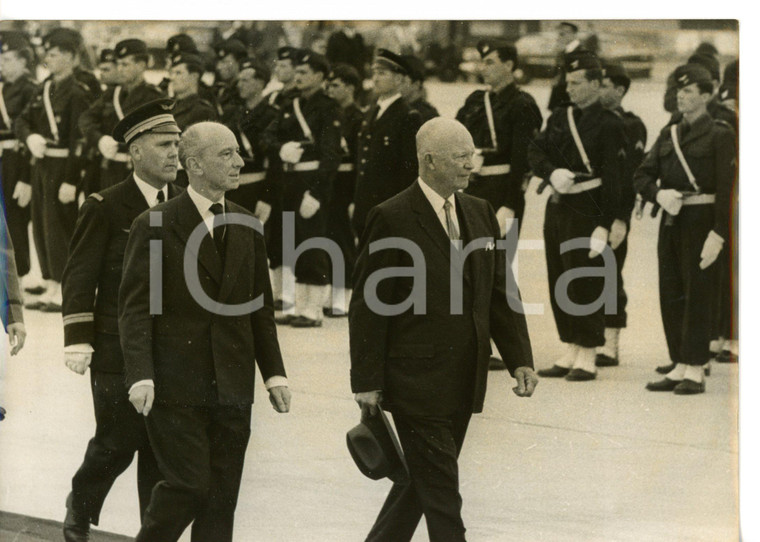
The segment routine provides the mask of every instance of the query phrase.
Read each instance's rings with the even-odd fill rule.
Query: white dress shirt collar
[[[379,107],[378,113],[376,119],[381,117],[382,115],[394,102],[402,97],[401,93],[397,93],[385,99],[378,99],[377,103]]]
[[[224,196],[217,202],[212,201],[194,190],[192,186],[188,186],[187,191],[190,198],[196,207],[201,217],[211,233],[212,238],[214,230],[213,226],[214,214],[210,209],[211,205],[215,203],[221,203],[223,210],[225,206],[225,201]]]
[[[150,208],[151,207],[155,206],[158,202],[157,196],[159,191],[164,192],[164,201],[168,201],[168,186],[164,185],[160,190],[156,188],[139,178],[137,174],[133,173],[133,177],[138,188],[145,199]]]
[[[448,235],[448,231],[444,206],[445,201],[449,201],[451,204],[451,218],[460,233],[462,228],[459,228],[459,224],[456,211],[456,200],[454,194],[445,199],[436,192],[419,177],[418,178],[418,183],[423,192],[436,214],[442,226]]]

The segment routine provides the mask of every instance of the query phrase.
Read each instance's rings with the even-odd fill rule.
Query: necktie
[[[163,190],[159,190],[156,197],[157,201],[157,204],[163,203],[165,200],[165,196]]]
[[[460,234],[456,225],[452,218],[451,213],[452,203],[447,199],[444,203],[444,207],[447,229],[449,237],[452,241],[460,240]]]
[[[225,244],[224,239],[226,230],[226,226],[222,224],[222,219],[224,215],[224,210],[221,203],[215,203],[210,206],[209,210],[214,214],[213,227],[214,225],[212,236],[218,253],[223,260],[224,258],[225,250]]]

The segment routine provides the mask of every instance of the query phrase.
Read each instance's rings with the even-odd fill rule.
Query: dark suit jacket
[[[8,325],[16,323],[23,323],[23,299],[20,290],[14,251],[11,239],[6,226],[5,214],[0,212],[0,219],[2,223],[0,230],[0,262],[2,269],[0,276],[0,316],[3,325],[6,330]]]
[[[255,360],[265,380],[277,375],[286,376],[277,338],[265,247],[262,235],[248,227],[232,224],[226,226],[226,258],[223,265],[210,235],[204,236],[196,255],[192,253],[202,289],[211,298],[227,305],[236,305],[263,297],[263,307],[254,312],[233,316],[219,315],[205,309],[194,299],[188,287],[183,267],[185,251],[189,236],[203,220],[186,191],[178,197],[142,214],[135,220],[127,245],[124,266],[124,275],[119,293],[119,326],[125,359],[125,376],[127,388],[144,379],[154,379],[157,402],[176,405],[245,405],[253,402]],[[160,240],[163,284],[161,314],[150,315],[150,283],[149,244],[151,240]],[[227,213],[240,213],[253,217],[250,212],[227,200]],[[162,218],[162,227],[150,227],[150,215],[160,211]]]
[[[75,229],[69,248],[69,255],[62,279],[64,342],[65,346],[83,343],[95,344],[96,333],[118,336],[118,292],[122,277],[122,268],[125,250],[131,226],[136,217],[150,208],[131,173],[124,181],[88,197],[80,209]],[[110,341],[108,352],[96,347],[91,364],[91,370],[118,373],[123,372],[123,360],[120,348],[113,350],[115,341]],[[170,200],[182,190],[169,183],[168,190]]]
[[[448,415],[462,408],[462,401],[468,402],[473,412],[481,412],[484,400],[492,336],[510,372],[521,366],[533,367],[532,353],[525,317],[512,309],[522,305],[516,289],[511,291],[509,302],[506,286],[506,256],[503,250],[488,249],[485,245],[469,254],[465,266],[463,315],[452,314],[450,303],[450,263],[449,238],[417,182],[412,186],[374,209],[370,214],[356,269],[349,317],[351,352],[351,385],[354,392],[383,390],[385,407],[392,411],[412,415]],[[411,254],[398,247],[369,253],[369,244],[388,237],[399,237],[413,242],[421,251],[425,265],[426,310],[414,315],[412,307],[397,316],[381,316],[374,311],[365,296],[365,285],[378,270],[413,266]],[[463,241],[485,238],[494,243],[500,236],[494,211],[486,201],[458,192],[455,197]],[[413,286],[413,278],[396,274],[377,283],[377,297],[385,304],[398,304],[410,296]]]

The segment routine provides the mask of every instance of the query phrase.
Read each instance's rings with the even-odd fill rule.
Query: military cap
[[[737,94],[739,73],[738,72],[738,59],[727,64],[724,70],[723,77],[723,84],[721,88],[721,99],[725,100],[728,99],[737,99]]]
[[[575,52],[567,55],[565,64],[565,68],[568,73],[581,70],[601,70],[601,64],[597,56],[588,51],[581,51],[579,52]]]
[[[423,61],[415,56],[411,55],[403,55],[402,58],[406,64],[409,70],[408,76],[410,77],[413,82],[424,82],[425,78],[425,66]]]
[[[512,60],[516,65],[517,59],[517,51],[515,46],[503,40],[488,39],[478,42],[477,49],[481,57],[484,58],[495,51],[499,51],[499,58],[503,61]]]
[[[117,59],[122,59],[131,55],[147,55],[148,53],[147,46],[145,42],[139,39],[127,39],[116,44],[114,51]]]
[[[166,51],[171,54],[175,54],[181,52],[196,54],[199,52],[194,40],[191,36],[183,33],[171,36],[167,41]]]
[[[328,75],[327,79],[331,81],[332,80],[338,79],[347,85],[353,85],[356,89],[360,89],[361,78],[356,68],[348,64],[342,63],[337,63],[332,69]]]
[[[710,56],[717,57],[718,55],[718,51],[716,47],[711,43],[707,42],[703,42],[695,49],[695,54],[705,54]]]
[[[294,61],[294,65],[307,65],[315,72],[321,72],[326,78],[330,71],[330,66],[325,56],[314,52],[310,50],[300,50]]]
[[[5,31],[0,33],[0,41],[2,53],[13,51],[17,51],[25,49],[31,49],[30,41],[24,33],[16,31]]]
[[[232,55],[239,61],[247,57],[248,54],[245,46],[241,41],[234,39],[229,39],[215,46],[214,48],[216,52],[218,60],[223,60],[227,55]]]
[[[404,75],[409,75],[409,67],[402,57],[386,49],[380,48],[377,52],[373,62],[373,66],[382,67]]]
[[[240,64],[240,72],[242,72],[249,69],[254,70],[254,77],[262,81],[267,82],[271,79],[271,72],[268,67],[261,62],[253,58],[244,58]]]
[[[575,33],[577,33],[579,29],[577,25],[573,23],[565,21],[559,23],[559,26],[563,26],[568,28],[570,29]]]
[[[59,27],[52,30],[43,38],[43,47],[45,51],[55,48],[73,53],[77,53],[80,51],[83,41],[80,33],[73,29]]]
[[[720,68],[719,61],[713,56],[706,54],[694,54],[687,61],[688,64],[697,64],[703,66],[710,74],[712,79],[718,81],[720,80]]]
[[[188,72],[195,73],[203,73],[203,62],[199,55],[184,52],[186,53],[182,53],[174,54],[171,58],[171,67],[175,67],[184,64],[186,65]]]
[[[115,63],[115,54],[113,49],[106,48],[101,50],[99,57],[99,63]]]
[[[288,46],[283,46],[285,47],[280,47],[277,51],[277,60],[289,60],[293,62],[299,50],[296,48]]]
[[[631,79],[626,69],[621,63],[615,62],[609,62],[604,64],[604,77],[612,80],[616,84],[627,86],[630,86]]]
[[[707,83],[712,84],[712,79],[709,71],[699,64],[693,63],[680,66],[675,70],[674,75],[676,82],[677,88],[680,89],[696,83]]]
[[[129,144],[142,135],[149,133],[159,133],[180,134],[181,132],[172,113],[175,105],[174,101],[170,99],[159,99],[147,103],[135,109],[124,117],[113,129],[112,136],[118,142]]]

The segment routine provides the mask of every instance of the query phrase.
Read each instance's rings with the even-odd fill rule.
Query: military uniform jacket
[[[421,120],[422,125],[429,120],[439,116],[439,112],[434,106],[424,99],[422,98],[410,103],[410,109],[419,113]]]
[[[24,75],[13,83],[3,82],[2,96],[12,125],[19,116],[20,116],[25,108],[34,98],[38,90],[38,86],[29,75]],[[29,154],[24,145],[24,141],[20,141],[16,151],[3,150],[3,161],[13,160],[14,167],[3,169],[12,176],[11,180],[7,178],[2,179],[3,189],[7,192],[6,197],[10,197],[16,184],[20,180],[30,184],[30,175]],[[12,126],[8,126],[0,115],[0,140],[16,139]],[[11,154],[15,155],[12,159]]]
[[[602,180],[602,187],[576,194],[559,196],[562,203],[585,215],[595,217],[597,224],[609,229],[615,219],[627,220],[621,204],[621,181],[626,173],[627,142],[623,120],[614,112],[606,109],[597,101],[584,109],[573,106],[573,114],[578,132],[592,167],[594,177]],[[576,173],[588,173],[572,136],[567,116],[567,107],[556,108],[548,120],[546,127],[528,147],[528,158],[534,174],[548,181],[554,169],[563,168]]]
[[[244,103],[238,92],[235,81],[229,82],[218,81],[214,87],[216,98],[215,103],[219,120],[224,125],[232,129],[236,121],[235,115],[239,108]]]
[[[291,141],[301,142],[304,152],[299,162],[319,161],[319,170],[301,172],[311,194],[321,202],[325,202],[329,196],[335,176],[341,160],[341,114],[340,107],[336,101],[328,97],[321,89],[308,98],[301,97],[299,101],[302,113],[313,135],[313,141],[308,141],[294,111],[293,101],[289,101],[286,107],[282,109],[278,117],[270,124],[264,135],[263,144],[272,154],[278,154],[280,147],[285,143]]]
[[[118,335],[117,309],[118,290],[122,277],[122,264],[130,228],[135,218],[150,207],[130,174],[125,180],[100,192],[90,195],[81,207],[70,246],[69,255],[62,279],[64,342],[65,346],[84,343],[94,344],[96,333]],[[123,372],[122,356],[107,356],[94,355],[92,369],[110,372]],[[168,188],[170,199],[181,191],[169,183]]]
[[[181,99],[177,99],[172,113],[180,129],[183,131],[193,124],[205,121],[216,121],[218,118],[216,108],[209,102],[196,93],[187,97]]]
[[[97,148],[98,142],[102,136],[112,134],[113,129],[120,120],[114,105],[114,93],[119,89],[119,100],[123,114],[127,115],[134,109],[151,101],[165,97],[164,93],[157,87],[143,81],[129,91],[123,86],[109,87],[102,96],[89,107],[79,119],[79,126],[86,139],[88,146]],[[120,152],[126,152],[126,145],[120,145]]]
[[[357,182],[354,196],[355,208],[354,221],[358,230],[362,230],[368,213],[371,208],[405,189],[416,180],[418,173],[415,136],[422,123],[419,113],[413,112],[403,98],[398,98],[376,119],[379,107],[376,103],[370,108],[365,117],[359,135],[359,145],[357,155]]]
[[[647,131],[645,126],[641,119],[635,114],[620,107],[616,111],[620,116],[624,123],[626,138],[628,143],[627,152],[626,174],[623,180],[621,199],[620,203],[623,215],[629,219],[635,205],[636,194],[633,185],[633,177],[634,173],[644,159],[647,140]]]
[[[510,164],[510,172],[504,187],[504,199],[501,204],[514,210],[521,195],[523,179],[530,169],[527,154],[528,145],[538,134],[543,121],[541,113],[532,95],[522,91],[514,82],[497,93],[490,93],[490,98],[497,146],[494,148],[487,116],[484,97],[486,90],[479,90],[472,93],[458,112],[456,118],[470,130],[476,148],[483,149],[484,166]]]
[[[716,195],[715,210],[715,223],[712,229],[724,239],[729,239],[730,225],[731,194],[736,178],[736,157],[735,134],[730,126],[726,123],[712,119],[709,115],[703,115],[686,130],[687,124],[683,121],[677,125],[679,143],[687,163],[695,176],[701,193]],[[656,202],[656,195],[659,189],[673,189],[685,192],[693,192],[694,188],[689,181],[686,173],[677,156],[668,124],[660,133],[656,141],[634,176],[634,186],[646,201]],[[661,181],[658,189],[657,179]]]
[[[26,141],[28,136],[35,133],[44,136],[48,141],[48,148],[69,149],[69,155],[59,181],[78,186],[80,180],[79,159],[81,148],[79,140],[80,134],[77,122],[80,117],[87,109],[90,103],[88,98],[89,88],[72,75],[60,81],[55,81],[51,75],[44,82],[50,81],[50,99],[53,112],[58,128],[58,140],[54,138],[45,108],[43,97],[44,93],[44,84],[38,88],[37,92],[17,120],[15,126],[15,132],[19,141]]]

